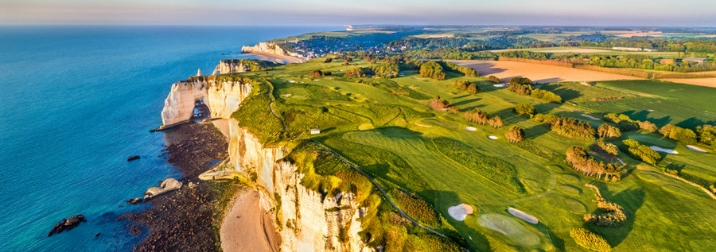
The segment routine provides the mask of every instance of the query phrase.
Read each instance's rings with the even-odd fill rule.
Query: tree
[[[513,78],[509,81],[509,84],[526,85],[532,85],[532,81],[528,78],[517,77]]]
[[[359,67],[355,68],[354,68],[347,70],[345,75],[348,77],[354,78],[358,78],[365,77],[365,74],[363,69]]]
[[[488,81],[489,81],[496,84],[499,83],[500,83],[500,79],[497,77],[493,75],[491,75],[487,77]]]
[[[378,64],[372,67],[372,69],[375,75],[380,77],[387,78],[394,78],[398,76],[399,74],[399,65],[396,63],[381,63],[383,64]]]
[[[468,122],[478,123],[479,124],[483,125],[487,123],[488,123],[489,118],[487,113],[479,109],[474,109],[474,110],[466,112],[465,113],[465,117]]]
[[[315,71],[311,71],[309,75],[312,78],[316,79],[321,78],[323,74],[322,71],[318,70],[313,70]]]
[[[525,136],[524,130],[521,128],[517,126],[511,126],[505,134],[506,137],[509,142],[514,143],[520,142],[524,140]]]
[[[607,124],[608,123],[603,123],[597,130],[598,136],[601,138],[620,138],[622,135],[620,129]]]
[[[422,63],[420,67],[420,71],[419,71],[421,76],[438,80],[443,80],[446,78],[446,74],[442,66],[436,62],[432,61],[428,61],[423,63]]]
[[[514,111],[519,115],[526,116],[531,118],[532,116],[536,114],[536,110],[534,106],[530,104],[526,103],[524,103],[517,105],[514,109]]]
[[[538,89],[535,90],[532,90],[531,96],[537,98],[553,103],[561,103],[562,101],[562,97],[550,91]]]
[[[500,128],[503,126],[503,122],[501,118],[499,116],[495,116],[488,120],[488,123],[491,127],[496,128]]]
[[[631,139],[627,139],[621,142],[627,147],[628,154],[629,152],[633,157],[643,161],[644,162],[649,164],[654,165],[661,159],[661,155],[657,152],[649,147],[641,144],[635,140]]]
[[[656,132],[658,129],[658,128],[655,124],[650,122],[651,121],[644,121],[638,123],[640,129],[647,132],[652,133]]]
[[[595,251],[602,252],[608,252],[612,249],[608,242],[604,238],[599,235],[592,232],[584,228],[574,228],[570,230],[570,235],[578,245],[584,248]]]
[[[472,94],[477,94],[479,91],[479,87],[476,87],[478,86],[474,84],[470,84],[467,88],[467,91],[471,93]]]
[[[324,60],[324,63],[331,63],[333,60],[333,58],[329,58],[331,57],[327,58]]]

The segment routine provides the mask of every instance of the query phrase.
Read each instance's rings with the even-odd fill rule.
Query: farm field
[[[502,61],[462,60],[464,61],[452,61],[458,64],[473,68],[483,76],[494,75],[501,79],[501,81],[505,82],[514,77],[525,77],[540,83],[544,83],[566,81],[586,81],[609,80],[635,80],[640,79],[635,77],[577,69],[564,67],[526,63],[522,62]]]
[[[457,231],[471,251],[541,250],[546,251],[578,251],[582,249],[568,236],[571,228],[583,227],[603,236],[616,251],[640,250],[707,251],[716,249],[711,237],[716,230],[714,199],[701,189],[663,174],[660,166],[645,165],[622,152],[618,156],[628,164],[620,182],[607,182],[578,174],[563,161],[565,150],[573,145],[588,148],[594,141],[573,140],[554,133],[545,125],[518,115],[512,111],[518,103],[533,104],[538,112],[584,120],[597,127],[603,120],[590,120],[581,115],[586,113],[598,119],[609,113],[624,113],[638,120],[650,119],[660,126],[670,123],[690,127],[716,121],[716,111],[707,111],[716,89],[665,82],[639,80],[631,77],[559,67],[500,61],[459,61],[463,65],[474,67],[484,75],[494,74],[504,80],[521,75],[539,82],[551,82],[538,88],[552,91],[563,98],[564,103],[556,104],[495,87],[483,77],[468,77],[449,71],[445,81],[421,77],[416,70],[400,71],[404,76],[390,79],[376,78],[347,78],[343,73],[354,67],[370,67],[369,63],[357,60],[346,67],[340,59],[328,64],[319,59],[305,63],[285,65],[268,72],[240,74],[268,80],[275,89],[269,94],[276,99],[274,106],[295,141],[312,140],[322,144],[359,166],[387,191],[400,190],[412,192],[424,199],[440,216],[439,224],[429,225],[441,232]],[[659,164],[679,168],[683,173],[716,182],[716,154],[692,152],[682,144],[653,133],[628,132],[622,137],[678,151],[676,155],[663,155]],[[583,221],[584,214],[599,213],[594,194],[585,184],[598,186],[605,199],[623,206],[628,221],[616,228],[602,227]],[[462,113],[478,108],[491,116],[501,116],[505,126],[497,129],[465,121]],[[470,205],[475,211],[463,221],[453,220],[448,213],[448,208],[461,204]],[[429,104],[437,95],[460,109],[458,115],[434,110]],[[510,126],[525,128],[526,141],[518,144],[509,143],[504,136]],[[480,93],[471,94],[453,87],[453,80],[469,80],[480,88]],[[531,224],[507,213],[511,206],[539,219],[538,224]],[[321,174],[331,174],[336,168],[318,165],[314,168]],[[317,79],[307,76],[313,70],[333,73]],[[596,103],[593,98],[625,96],[619,100]],[[324,129],[320,135],[299,134],[312,127]],[[581,86],[580,81],[596,82],[595,86]],[[497,136],[496,141],[487,137]]]

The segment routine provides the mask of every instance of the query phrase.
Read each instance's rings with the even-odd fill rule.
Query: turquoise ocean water
[[[125,203],[127,199],[141,196],[144,191],[169,176],[180,177],[179,172],[161,157],[164,141],[163,133],[147,133],[161,123],[160,111],[172,83],[196,74],[197,68],[209,74],[221,58],[244,57],[236,53],[241,46],[254,44],[260,41],[313,31],[333,30],[337,27],[91,27],[48,26],[44,27],[0,27],[0,137],[0,251],[129,251],[142,237],[130,237],[116,217],[147,206],[132,206]],[[87,222],[68,232],[46,237],[46,233],[61,219],[80,213],[89,218]],[[142,159],[132,162],[125,161],[129,155],[140,155]]]

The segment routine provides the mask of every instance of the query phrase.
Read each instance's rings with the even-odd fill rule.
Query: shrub
[[[534,120],[541,123],[551,123],[556,120],[560,118],[560,117],[557,116],[552,114],[537,114],[533,117],[533,121]]]
[[[323,76],[323,72],[319,70],[313,70],[315,71],[311,71],[309,75],[312,78],[317,79],[322,77]]]
[[[525,136],[524,130],[521,128],[517,126],[513,126],[509,128],[509,129],[505,134],[505,136],[509,142],[514,143],[520,142],[524,140]]]
[[[597,141],[597,146],[603,151],[609,154],[616,156],[618,155],[618,147],[614,144],[610,143],[606,143],[602,141]]]
[[[611,251],[611,247],[605,239],[599,235],[591,232],[589,230],[582,228],[574,228],[570,230],[570,235],[578,245],[582,247],[590,250],[602,252],[606,252]]]
[[[618,204],[606,201],[602,196],[599,190],[596,186],[587,184],[587,186],[595,191],[596,195],[596,200],[599,209],[604,211],[607,213],[599,214],[588,214],[584,216],[584,220],[595,224],[599,226],[614,227],[618,227],[627,220],[627,217],[622,206],[618,205]]]
[[[531,118],[532,117],[536,114],[536,110],[534,106],[530,104],[527,103],[523,103],[518,105],[514,108],[514,111],[519,115],[526,116]]]

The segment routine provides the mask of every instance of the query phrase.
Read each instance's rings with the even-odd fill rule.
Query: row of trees
[[[605,121],[614,123],[618,126],[621,131],[631,131],[639,129],[643,131],[651,133],[655,132],[659,128],[655,124],[645,120],[646,121],[632,120],[629,116],[622,114],[610,113],[604,116]]]
[[[510,80],[508,84],[508,89],[519,94],[527,95],[553,103],[562,103],[562,98],[558,95],[550,91],[538,89],[533,89],[532,81],[527,78],[517,77]]]
[[[577,146],[574,146],[567,149],[566,154],[566,162],[571,165],[574,170],[588,176],[596,176],[599,180],[604,175],[604,180],[609,181],[619,181],[621,178],[621,168],[612,164],[605,164],[588,155],[586,151],[582,148]]]
[[[588,123],[582,121],[567,117],[558,117],[558,118],[550,122],[551,130],[556,133],[563,136],[574,139],[585,140],[594,140],[596,132],[592,126]]]
[[[451,70],[452,71],[458,72],[462,74],[467,77],[477,77],[480,75],[477,71],[472,68],[460,66],[451,62],[439,61],[441,62],[437,62],[442,65],[446,68]]]
[[[654,165],[661,159],[661,155],[657,152],[649,147],[641,144],[637,141],[632,139],[626,139],[621,143],[623,143],[627,152],[632,156],[646,163]]]
[[[599,205],[597,207],[606,213],[600,214],[588,214],[583,217],[585,221],[593,223],[599,226],[614,227],[618,227],[626,221],[627,217],[624,211],[623,207],[615,203],[606,201],[602,196],[599,190],[596,186],[589,184],[585,185],[594,190],[596,195],[596,201]]]
[[[501,128],[503,125],[503,120],[497,115],[491,118],[489,116],[487,113],[479,109],[475,109],[464,113],[465,119],[469,122],[476,123],[482,125],[486,124],[494,128]]]
[[[676,126],[668,124],[659,129],[659,133],[668,138],[687,144],[693,144],[697,143],[697,134],[693,130]],[[707,131],[707,135],[712,133],[711,131]]]

